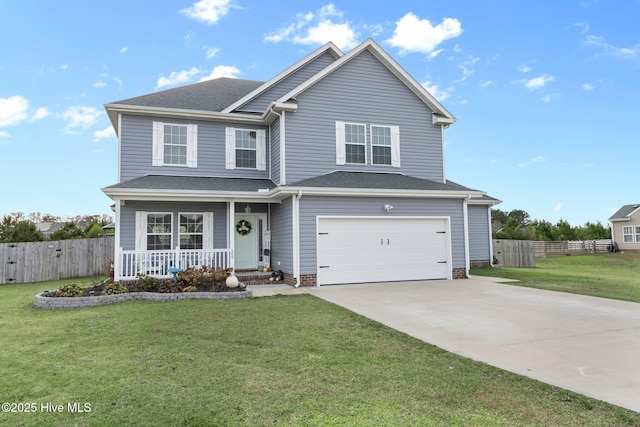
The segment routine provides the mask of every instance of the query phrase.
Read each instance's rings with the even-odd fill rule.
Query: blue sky
[[[110,213],[111,201],[99,189],[117,182],[117,142],[102,105],[106,103],[221,76],[265,81],[330,40],[345,52],[371,36],[455,115],[458,121],[445,131],[447,178],[484,191],[503,201],[501,210],[524,209],[534,218],[556,222],[563,217],[573,225],[605,220],[622,205],[639,202],[637,174],[640,146],[637,142],[640,90],[640,0],[486,1],[290,1],[220,0],[145,2],[113,0],[108,2],[0,0],[0,168],[3,186],[0,214],[40,212],[59,216]]]

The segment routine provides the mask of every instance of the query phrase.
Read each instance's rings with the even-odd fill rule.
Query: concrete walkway
[[[279,294],[309,293],[451,352],[548,383],[640,412],[640,304],[634,303],[512,286],[496,283],[498,279],[475,277],[465,280],[405,282],[347,285],[295,289],[286,285],[260,286],[251,287],[255,296]]]

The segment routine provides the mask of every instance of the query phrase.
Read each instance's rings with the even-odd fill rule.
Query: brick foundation
[[[464,279],[468,278],[466,274],[466,269],[464,268],[454,268],[452,271],[452,275],[453,279]]]
[[[316,286],[316,274],[304,274],[300,276],[300,286],[307,287]],[[296,281],[294,276],[288,273],[284,273],[284,283],[293,286],[295,286]]]

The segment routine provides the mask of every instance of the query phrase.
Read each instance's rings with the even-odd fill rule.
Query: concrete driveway
[[[291,293],[307,292],[316,296],[444,349],[500,368],[640,412],[640,304],[498,284],[495,279],[478,277],[464,280],[381,283],[331,286],[316,288],[291,289]]]

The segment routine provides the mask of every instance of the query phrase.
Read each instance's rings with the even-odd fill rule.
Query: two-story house
[[[169,278],[168,268],[206,264],[252,271],[261,265],[285,272],[285,282],[296,286],[466,277],[470,265],[492,263],[490,206],[499,202],[480,191],[448,181],[445,176],[443,132],[456,118],[376,43],[371,38],[345,54],[330,42],[266,82],[219,78],[104,105],[119,140],[118,182],[102,190],[116,202],[115,279],[132,279],[138,272]]]

